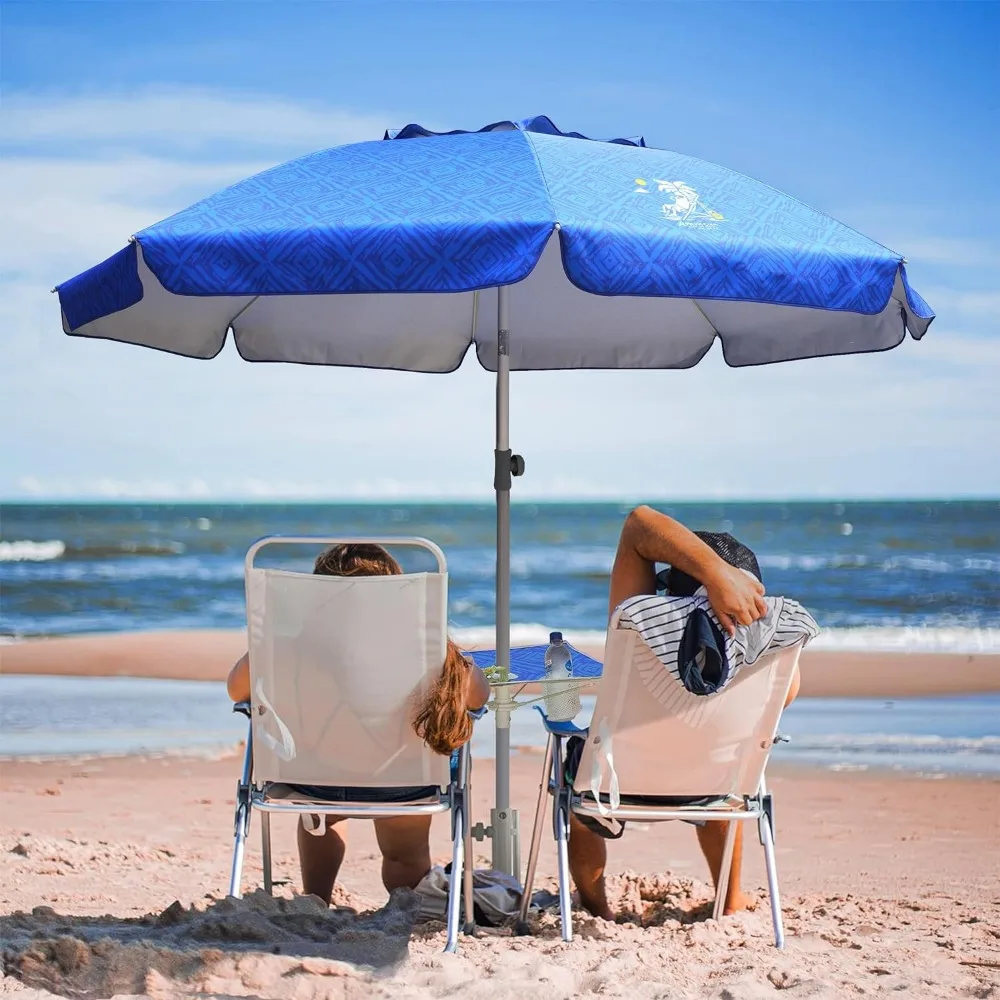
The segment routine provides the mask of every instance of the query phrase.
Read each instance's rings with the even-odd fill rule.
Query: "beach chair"
[[[454,771],[448,758],[429,750],[415,734],[411,723],[414,706],[437,678],[446,654],[447,575],[444,554],[435,544],[422,538],[346,539],[267,537],[252,545],[245,560],[251,700],[234,706],[250,720],[242,776],[237,787],[233,860],[229,894],[239,898],[245,845],[254,809],[261,815],[264,889],[272,891],[270,820],[271,813],[314,814],[366,819],[451,813],[452,860],[447,913],[447,951],[456,951],[463,881],[466,930],[472,930],[471,833],[468,809],[469,747],[462,747]],[[435,557],[438,571],[379,577],[336,577],[255,566],[256,557],[269,545],[318,547],[339,542],[374,542],[385,546],[421,548]],[[414,801],[385,803],[311,796],[292,786],[320,786],[347,789],[433,788],[431,793]]]
[[[707,696],[691,694],[632,628],[619,628],[616,614],[608,631],[604,665],[590,729],[543,718],[548,736],[529,855],[520,919],[522,927],[527,917],[545,813],[546,795],[553,795],[552,819],[558,859],[559,899],[563,940],[572,940],[568,846],[570,812],[605,822],[634,820],[643,822],[729,820],[729,826],[712,918],[722,917],[738,822],[756,820],[764,851],[776,947],[785,946],[775,859],[772,798],[763,777],[770,750],[778,740],[777,727],[803,643],[761,656],[753,665],[744,665],[721,691]],[[587,740],[573,785],[564,776],[564,742],[576,734]]]

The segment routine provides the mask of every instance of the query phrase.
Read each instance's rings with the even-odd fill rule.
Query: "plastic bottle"
[[[551,632],[550,643],[544,654],[545,681],[559,682],[546,686],[545,707],[547,717],[553,721],[570,721],[579,713],[581,706],[579,692],[568,683],[572,678],[572,660],[570,650],[564,641],[561,632]]]

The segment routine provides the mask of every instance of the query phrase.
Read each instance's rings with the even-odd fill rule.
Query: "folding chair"
[[[568,846],[570,813],[604,821],[729,821],[713,915],[718,920],[724,907],[738,821],[756,820],[765,856],[776,947],[783,948],[784,940],[775,857],[772,797],[765,784],[764,771],[773,744],[778,741],[777,727],[803,643],[765,654],[752,665],[743,665],[721,691],[705,696],[690,693],[675,674],[665,667],[635,629],[618,627],[617,615],[609,627],[604,664],[591,727],[582,730],[570,723],[545,721],[548,736],[527,868],[520,920],[525,921],[530,903],[545,810],[545,793],[553,794],[553,830],[557,845],[562,938],[572,940]],[[587,740],[573,784],[564,775],[564,742],[575,734]]]
[[[462,747],[454,773],[447,758],[428,749],[411,728],[414,708],[437,679],[446,655],[447,574],[444,554],[437,545],[423,538],[334,539],[278,536],[261,539],[250,548],[245,560],[251,699],[234,707],[250,719],[242,776],[237,787],[233,862],[229,893],[239,898],[245,845],[253,810],[260,811],[265,891],[272,892],[270,813],[315,814],[364,819],[451,813],[452,873],[449,889],[446,951],[456,951],[463,882],[465,930],[472,930],[471,841],[468,792],[470,765],[469,746]],[[257,567],[255,559],[267,545],[321,546],[340,542],[372,542],[386,546],[422,548],[436,559],[437,571],[378,577],[338,577]],[[408,802],[355,801],[312,797],[295,786],[377,789],[430,788],[428,795]]]

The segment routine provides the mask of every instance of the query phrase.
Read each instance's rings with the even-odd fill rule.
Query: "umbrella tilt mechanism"
[[[519,477],[523,475],[525,470],[525,461],[522,455],[512,453],[512,449],[508,448],[503,450],[495,450],[494,490],[511,490],[512,477]]]

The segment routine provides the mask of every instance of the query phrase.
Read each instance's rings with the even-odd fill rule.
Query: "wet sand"
[[[11,674],[32,674],[89,676],[123,676],[188,680],[224,680],[233,662],[246,651],[245,633],[240,630],[192,630],[186,631],[118,633],[26,640],[0,646],[0,672]],[[815,650],[807,648],[802,654],[802,697],[915,697],[1000,691],[1000,653],[918,653]],[[603,658],[603,648],[582,642],[578,648],[597,659]]]

